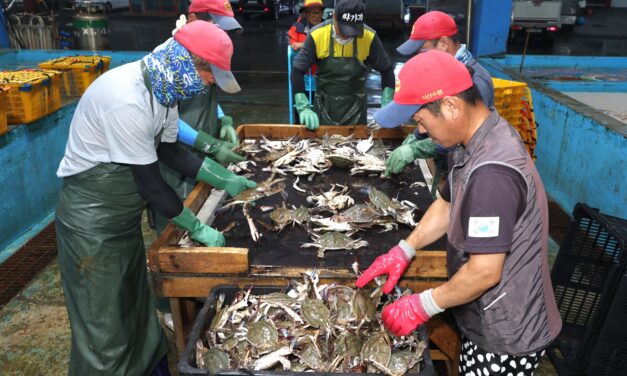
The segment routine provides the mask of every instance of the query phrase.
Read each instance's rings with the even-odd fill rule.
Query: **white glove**
[[[179,19],[176,21],[175,28],[176,29],[172,30],[172,36],[174,36],[178,30],[188,23],[185,15],[180,15]]]

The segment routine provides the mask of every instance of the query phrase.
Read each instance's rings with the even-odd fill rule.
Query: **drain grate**
[[[57,255],[56,234],[54,222],[52,223],[30,240],[10,257],[0,265],[0,307],[3,307],[27,285],[37,273],[47,266]]]

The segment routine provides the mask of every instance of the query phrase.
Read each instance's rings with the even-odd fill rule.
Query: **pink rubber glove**
[[[403,296],[395,302],[386,306],[383,310],[382,315],[382,319],[385,326],[390,332],[397,336],[404,336],[408,335],[419,326],[429,320],[431,316],[426,312],[424,307],[418,294]]]
[[[362,288],[376,277],[386,274],[388,275],[387,280],[383,287],[383,293],[388,294],[392,291],[405,270],[411,261],[411,257],[398,245],[396,245],[385,254],[377,257],[370,267],[357,279],[356,284],[357,287]]]

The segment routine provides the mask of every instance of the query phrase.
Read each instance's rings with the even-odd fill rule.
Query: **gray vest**
[[[448,234],[448,273],[451,278],[468,259],[468,254],[464,253],[463,247],[466,236],[463,231],[461,216],[462,203],[468,180],[475,169],[486,164],[500,164],[511,168],[521,174],[527,185],[527,196],[525,210],[515,225],[512,247],[506,255],[501,281],[475,301],[454,308],[454,315],[463,334],[482,349],[494,353],[520,356],[529,354],[547,347],[557,336],[561,328],[561,320],[557,308],[550,279],[547,254],[548,228],[548,209],[545,191],[539,176],[516,130],[494,110],[476,132],[467,146],[457,148],[452,157],[453,165],[448,178],[451,190],[450,222]]]

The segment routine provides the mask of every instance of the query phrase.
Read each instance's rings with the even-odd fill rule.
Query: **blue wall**
[[[29,125],[16,127],[0,138],[0,211],[5,219],[0,227],[0,250],[3,250],[32,227],[47,218],[56,205],[57,195],[61,186],[61,180],[56,177],[56,170],[64,152],[70,123],[76,104],[71,104],[49,116]]]
[[[571,213],[577,202],[584,202],[599,209],[606,214],[627,218],[627,125],[616,120],[549,87],[561,87],[559,82],[548,83],[548,87],[519,75],[507,66],[519,64],[519,57],[509,57],[505,59],[481,59],[482,63],[494,77],[523,81],[527,81],[531,89],[536,120],[538,124],[537,157],[536,165],[542,178],[548,193],[567,213]],[[563,57],[561,66],[572,68],[573,60],[577,60],[580,67],[586,67],[586,62],[597,68],[604,66],[596,59]],[[524,62],[527,67],[533,65],[559,67],[559,57],[547,57],[546,59],[533,58]],[[627,58],[600,58],[608,69],[627,66]],[[605,84],[593,82],[581,87],[583,91],[609,91]],[[504,66],[504,62],[511,63]]]
[[[64,153],[70,124],[77,102],[67,104],[58,111],[33,123],[27,125],[11,126],[8,133],[0,137],[0,212],[3,216],[0,226],[0,263],[53,219],[53,215],[62,181],[56,177],[56,171]],[[20,51],[0,50],[0,69],[10,69],[36,67],[38,63],[55,57],[82,54],[92,55],[87,51],[38,51],[34,50]],[[143,52],[119,52],[101,51],[102,55],[112,56],[111,68],[139,59],[147,53]]]
[[[471,33],[470,50],[476,57],[506,53],[506,50],[512,11],[512,1],[494,0],[476,0],[474,5],[471,23]]]

